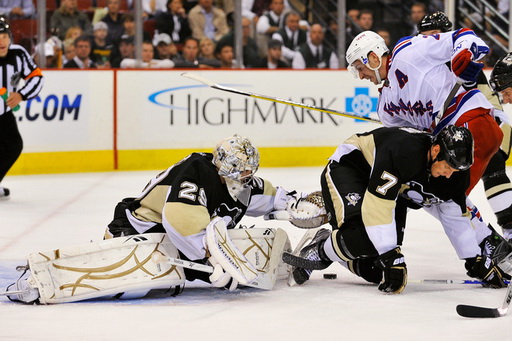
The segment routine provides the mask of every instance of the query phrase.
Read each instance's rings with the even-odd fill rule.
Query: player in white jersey
[[[465,193],[469,193],[482,176],[491,158],[498,150],[503,139],[503,134],[493,115],[494,107],[478,89],[467,90],[457,84],[474,85],[484,65],[476,62],[488,52],[488,46],[468,28],[442,33],[402,38],[390,54],[382,38],[374,32],[366,31],[359,34],[353,41],[347,51],[347,61],[350,69],[356,77],[369,80],[377,85],[384,82],[379,99],[378,114],[383,124],[387,126],[406,126],[428,131],[435,134],[448,125],[465,126],[471,131],[475,142],[475,160],[470,170],[470,185]],[[499,235],[486,225],[479,216],[478,210],[468,200],[469,212],[474,215],[475,237],[480,246],[495,259],[496,247],[488,245],[487,240]]]
[[[347,62],[351,71],[362,79],[368,79],[377,85],[384,82],[379,99],[378,112],[380,119],[385,126],[407,126],[431,132],[435,134],[448,125],[466,126],[473,134],[475,141],[475,162],[471,169],[471,181],[467,193],[473,188],[481,177],[490,159],[499,148],[503,135],[492,114],[494,108],[478,89],[467,91],[461,87],[444,111],[445,102],[458,82],[465,83],[474,83],[484,64],[475,62],[484,56],[489,50],[486,44],[469,29],[462,29],[454,31],[426,36],[406,37],[400,40],[390,54],[382,38],[372,31],[361,32],[353,41],[347,51]],[[446,67],[446,62],[451,62],[453,71]]]
[[[507,78],[506,74],[511,70],[507,69],[506,55],[496,63],[495,70],[492,75],[495,80],[494,85],[496,88],[493,93],[486,76],[483,72],[479,72],[476,84],[469,87],[465,87],[467,91],[472,88],[476,88],[482,92],[494,107],[494,116],[504,135],[499,151],[495,153],[489,162],[482,177],[482,179],[487,199],[492,209],[496,216],[498,225],[502,227],[503,234],[506,239],[512,238],[512,185],[510,180],[506,173],[506,161],[510,154],[512,136],[510,122],[508,117],[504,111],[497,92],[504,89]],[[420,35],[429,35],[452,31],[452,24],[442,11],[426,15],[416,27]],[[502,243],[506,243],[494,230],[492,234],[484,239],[483,243],[493,248],[498,249],[503,247]],[[478,211],[474,205],[470,205],[469,209],[473,212]],[[496,83],[501,85],[498,90]],[[449,62],[446,67],[450,67]],[[512,81],[511,77],[508,81]]]

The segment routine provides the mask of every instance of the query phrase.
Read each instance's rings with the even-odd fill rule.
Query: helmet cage
[[[235,199],[241,199],[241,194],[245,189],[249,189],[249,185],[259,166],[259,161],[260,157],[257,148],[253,146],[251,142],[246,138],[236,134],[232,137],[226,139],[220,142],[215,148],[213,152],[213,159],[212,161],[218,170],[218,174],[225,179],[230,195]],[[245,198],[247,194],[242,195]]]

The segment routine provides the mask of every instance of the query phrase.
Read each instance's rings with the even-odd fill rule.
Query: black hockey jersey
[[[203,238],[206,228],[212,218],[219,216],[228,222],[228,228],[233,228],[242,218],[246,214],[250,216],[261,216],[273,210],[276,190],[271,183],[255,176],[250,184],[251,190],[251,197],[248,206],[243,205],[240,201],[236,201],[231,197],[216,168],[212,162],[213,157],[212,153],[193,153],[155,177],[148,184],[132,205],[130,222],[140,234],[157,224],[162,224],[174,245],[190,259],[200,259],[205,257]]]

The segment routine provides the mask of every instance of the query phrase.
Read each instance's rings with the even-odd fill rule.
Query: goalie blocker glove
[[[403,255],[399,246],[377,257],[375,265],[383,271],[384,279],[379,286],[378,289],[384,292],[397,294],[403,291],[407,283],[407,269]]]
[[[507,286],[506,285],[503,279],[502,273],[495,263],[490,257],[486,256],[479,256],[475,257],[466,259],[465,266],[467,270],[467,275],[471,277],[480,279],[484,282],[483,287],[499,288]]]

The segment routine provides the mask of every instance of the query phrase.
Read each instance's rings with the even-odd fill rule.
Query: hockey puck
[[[325,273],[324,275],[323,273],[323,278],[326,279],[336,279],[337,277],[337,275],[333,273]]]

